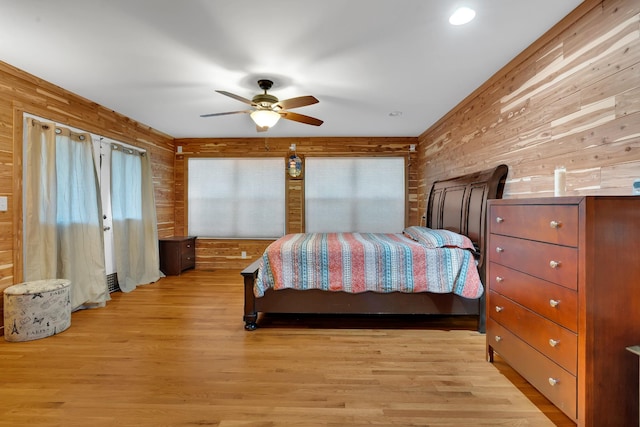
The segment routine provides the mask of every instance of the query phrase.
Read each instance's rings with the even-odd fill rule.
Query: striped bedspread
[[[402,234],[352,233],[311,233],[307,234],[289,234],[272,243],[265,251],[254,288],[255,295],[260,298],[267,289],[316,289],[357,293],[366,291],[385,292],[413,292],[454,293],[467,298],[479,298],[484,291],[473,255],[470,250],[453,247],[431,248]]]

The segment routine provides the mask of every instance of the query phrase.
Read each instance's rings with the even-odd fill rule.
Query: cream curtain
[[[112,144],[111,163],[111,192],[112,214],[115,260],[119,287],[124,292],[130,292],[140,285],[157,281],[162,275],[159,269],[158,234],[151,166],[148,153],[141,153],[116,144]]]
[[[109,298],[105,272],[102,216],[97,175],[94,162],[91,135],[75,133],[68,129],[28,118],[25,124],[25,215],[24,219],[25,231],[25,281],[56,278],[71,280],[71,301],[73,309],[104,305]]]

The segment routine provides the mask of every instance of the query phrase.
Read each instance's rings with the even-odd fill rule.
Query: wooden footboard
[[[243,319],[245,323],[245,330],[255,330],[257,327],[258,312],[256,308],[256,298],[253,290],[255,281],[259,270],[260,260],[258,259],[242,271],[241,274],[244,278],[244,314]]]

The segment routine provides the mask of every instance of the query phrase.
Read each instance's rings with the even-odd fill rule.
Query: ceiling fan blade
[[[281,116],[286,119],[303,123],[316,126],[319,126],[323,124],[322,120],[312,117],[292,112],[286,111],[284,112],[280,112]]]
[[[314,104],[320,102],[313,96],[302,96],[300,97],[292,98],[280,101],[275,104],[274,103],[274,107],[279,107],[284,110],[288,109],[301,107]]]
[[[247,113],[251,113],[251,110],[244,110],[242,111],[237,111],[229,112],[217,113],[205,114],[199,116],[201,117],[208,117],[219,116],[236,114]]]
[[[243,97],[226,91],[216,90],[216,92],[232,98],[244,103],[251,105],[255,105],[252,101],[248,99]]]

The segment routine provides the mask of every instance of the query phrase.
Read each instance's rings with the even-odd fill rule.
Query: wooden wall
[[[620,195],[631,194],[633,180],[640,177],[640,0],[587,1],[505,67],[437,123],[419,136],[419,150],[426,159],[426,166],[418,198],[423,204],[429,183],[435,180],[505,163],[510,167],[505,197],[553,196],[555,167],[567,167],[567,195],[607,194]]]
[[[22,112],[26,112],[64,124],[127,143],[147,150],[151,157],[160,236],[174,235],[174,147],[172,138],[105,108],[0,61],[0,196],[8,197],[8,211],[0,213],[0,291],[9,286],[21,282],[22,278],[21,186],[22,142]],[[0,310],[0,323],[3,316]]]
[[[212,157],[274,156],[282,158],[283,169],[286,158],[291,154],[289,148],[291,144],[296,144],[296,153],[302,158],[314,156],[358,156],[395,155],[404,156],[408,161],[408,224],[418,224],[421,214],[418,210],[417,188],[422,169],[415,153],[410,157],[409,149],[411,144],[417,144],[417,137],[399,138],[295,138],[175,139],[175,146],[182,146],[182,154],[176,155],[176,224],[175,229],[177,234],[188,234],[186,223],[186,159],[191,156]],[[198,238],[196,246],[196,268],[208,270],[222,268],[235,268],[242,269],[259,257],[271,240],[202,239]],[[287,233],[304,232],[304,179],[291,179],[287,178]],[[241,251],[246,251],[246,258],[241,258]]]

